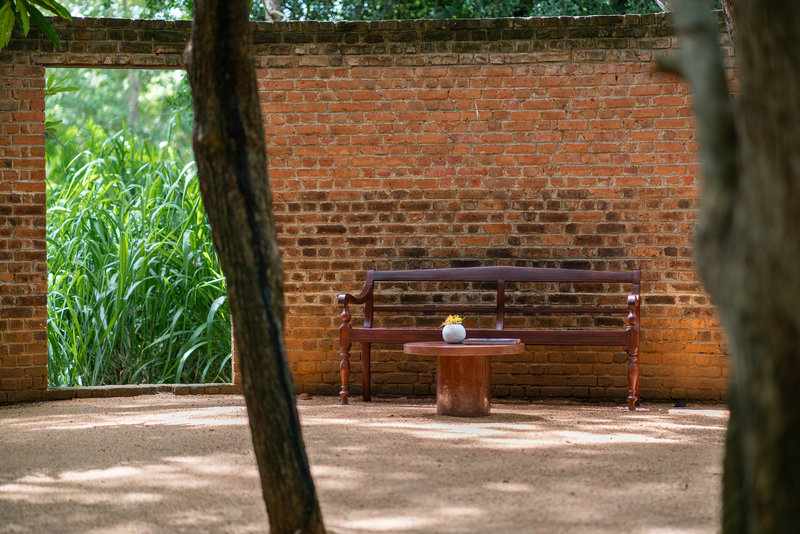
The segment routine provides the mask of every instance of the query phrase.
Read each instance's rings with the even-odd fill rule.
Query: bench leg
[[[349,346],[346,350],[343,346],[340,355],[340,362],[339,369],[341,380],[341,390],[339,394],[342,405],[347,405],[349,395],[348,386],[350,371],[350,364],[349,357],[350,359]]]
[[[363,401],[367,402],[371,401],[371,378],[370,372],[371,350],[371,343],[362,343],[362,381]]]
[[[350,380],[350,324],[344,323],[339,328],[339,375],[342,380],[342,390],[338,393],[342,400],[342,405],[347,404],[347,398],[351,395],[346,386]]]
[[[631,349],[626,349],[627,355],[627,370],[628,390],[629,390],[627,399],[629,410],[634,411],[636,406],[639,405],[639,354],[638,347]]]
[[[345,308],[342,312],[342,323],[339,328],[340,344],[340,362],[339,369],[341,381],[341,390],[339,394],[342,405],[347,405],[349,394],[348,387],[350,371],[350,356],[351,342],[350,340],[351,328],[349,324],[350,318],[349,311]]]

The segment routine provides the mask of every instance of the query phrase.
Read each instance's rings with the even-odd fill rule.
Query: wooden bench
[[[441,341],[441,328],[397,327],[374,327],[375,313],[412,313],[439,314],[429,322],[441,321],[442,315],[457,314],[470,316],[474,314],[490,314],[494,316],[495,328],[467,328],[467,338],[519,338],[526,345],[562,345],[617,346],[624,348],[627,354],[628,407],[632,411],[639,402],[639,372],[640,284],[641,274],[639,270],[628,272],[611,272],[586,270],[504,266],[490,266],[418,270],[368,271],[364,288],[359,295],[339,294],[338,299],[342,322],[339,328],[340,351],[341,403],[347,404],[349,395],[350,353],[352,342],[362,342],[363,401],[371,401],[370,372],[371,344],[400,344],[416,341]],[[506,293],[507,283],[545,283],[591,284],[596,290],[600,284],[630,284],[630,289],[625,306],[585,305],[579,301],[574,305],[538,306],[506,305]],[[375,302],[377,282],[408,283],[427,282],[496,283],[496,300],[493,305],[445,304],[426,302],[419,304],[397,303],[383,304]],[[537,316],[545,314],[574,314],[593,317],[626,313],[627,317],[622,326],[608,328],[564,329],[504,328],[507,313]],[[364,321],[361,327],[352,327],[350,305],[364,305]]]

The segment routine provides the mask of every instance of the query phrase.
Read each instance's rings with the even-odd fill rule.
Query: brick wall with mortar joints
[[[597,27],[581,31],[582,39],[595,38],[589,51],[555,31],[552,41],[459,50],[451,43],[434,48],[439,55],[423,55],[412,44],[405,55],[393,55],[391,45],[379,50],[380,57],[332,59],[313,55],[315,50],[294,48],[302,56],[268,57],[261,87],[266,97],[272,180],[286,180],[279,196],[288,266],[298,274],[292,285],[308,313],[292,322],[301,332],[308,319],[334,302],[325,292],[332,282],[347,282],[347,291],[358,291],[366,268],[406,268],[495,263],[600,268],[641,268],[646,271],[643,349],[643,396],[721,399],[727,379],[721,336],[708,300],[697,284],[691,263],[690,237],[696,211],[695,150],[687,88],[671,77],[651,75],[653,52],[603,37],[615,32]],[[623,352],[575,350],[531,351],[510,371],[495,362],[495,394],[520,396],[563,395],[618,397],[624,394]],[[432,387],[432,363],[409,361],[397,350],[380,350],[373,356],[377,393],[413,394]],[[305,369],[319,371],[326,385],[337,380],[335,345],[323,363],[316,355],[325,345],[308,339],[296,346],[298,358],[306,353]],[[674,48],[674,42],[651,28],[648,46],[663,50]],[[329,335],[322,320],[309,338]],[[585,360],[580,366],[563,360],[577,353]],[[357,355],[352,387],[359,391]],[[650,321],[664,329],[648,337]],[[534,365],[544,355],[548,365]],[[299,383],[313,391],[316,383]]]
[[[642,268],[644,272],[642,387],[645,398],[722,398],[727,366],[714,313],[692,270],[690,237],[696,211],[695,146],[686,87],[672,77],[651,74],[653,57],[676,47],[662,15],[587,18],[257,24],[254,39],[276,211],[287,279],[287,341],[298,390],[330,394],[338,389],[335,293],[359,291],[367,268],[411,268],[492,263],[613,269]],[[180,67],[190,25],[178,22],[85,19],[71,26],[56,23],[65,48],[58,51],[42,39],[14,40],[0,58],[3,64],[43,66]],[[570,349],[540,349],[495,363],[495,393],[502,396],[576,395],[619,398],[625,387],[621,351]],[[431,394],[433,364],[425,359],[408,360],[395,349],[374,351],[375,393]],[[358,350],[354,352],[353,390],[360,391]],[[17,289],[37,299],[43,294],[39,287]],[[17,362],[4,360],[5,373],[19,373]]]
[[[0,402],[24,399],[27,391],[44,391],[47,387],[46,365],[47,361],[46,316],[45,214],[44,119],[44,67],[26,64],[18,65],[1,64],[0,69],[0,227],[2,231],[0,235]]]

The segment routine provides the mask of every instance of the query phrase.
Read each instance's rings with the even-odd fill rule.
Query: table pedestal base
[[[481,355],[477,356],[437,356],[437,414],[441,415],[474,417],[488,415],[490,411],[491,383],[491,368],[488,356]]]

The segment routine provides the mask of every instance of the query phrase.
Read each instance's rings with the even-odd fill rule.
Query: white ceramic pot
[[[466,337],[466,332],[464,327],[460,324],[454,324],[450,325],[445,325],[442,329],[442,334],[443,340],[447,343],[454,344],[461,343]]]

